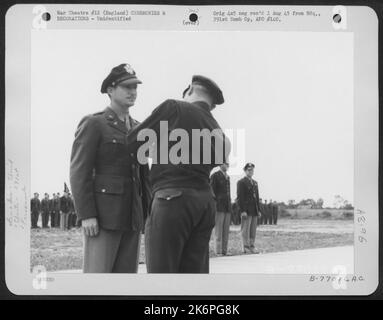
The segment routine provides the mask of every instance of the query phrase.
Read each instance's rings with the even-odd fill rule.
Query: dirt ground
[[[354,227],[352,220],[316,220],[280,219],[277,226],[271,225],[260,225],[257,231],[256,244],[261,253],[280,252],[284,251],[352,245],[354,237],[353,233]],[[80,229],[75,229],[68,231],[63,231],[55,229],[36,229],[31,231],[31,267],[38,265],[43,265],[49,271],[76,269],[81,269],[82,265],[82,234]],[[231,226],[229,237],[229,254],[234,255],[238,255],[242,254],[242,246],[239,226]],[[140,261],[144,263],[145,255],[143,241],[141,241],[141,246]],[[210,256],[215,257],[214,246],[214,236],[210,242]]]

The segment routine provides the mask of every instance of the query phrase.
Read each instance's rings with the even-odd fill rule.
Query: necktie
[[[129,118],[125,118],[125,125],[128,131],[132,130],[131,129],[130,118],[128,117]]]

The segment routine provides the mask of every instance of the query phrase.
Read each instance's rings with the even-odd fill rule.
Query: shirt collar
[[[114,110],[109,106],[107,106],[105,110],[105,114],[109,120],[117,120],[123,122],[118,116]],[[129,121],[131,121],[131,118],[129,113]]]

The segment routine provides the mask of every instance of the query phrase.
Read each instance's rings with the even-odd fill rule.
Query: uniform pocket
[[[106,155],[110,158],[121,159],[119,158],[124,157],[125,152],[126,154],[126,146],[124,137],[118,136],[111,136],[106,138],[102,144],[102,154]]]
[[[162,190],[156,191],[155,198],[169,201],[175,198],[178,198],[182,196],[182,191],[177,189],[166,189]]]
[[[111,194],[123,194],[124,192],[124,177],[120,176],[102,175],[96,175],[94,182],[94,190],[96,193]]]

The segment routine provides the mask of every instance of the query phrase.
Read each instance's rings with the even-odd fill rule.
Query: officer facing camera
[[[140,241],[141,234],[150,201],[150,190],[148,178],[148,165],[139,165],[135,160],[135,154],[129,152],[127,141],[127,135],[139,123],[130,116],[130,109],[135,103],[137,95],[137,86],[142,83],[137,77],[135,71],[127,64],[121,64],[112,69],[101,85],[101,93],[107,94],[111,101],[107,108],[100,112],[84,117],[77,128],[73,145],[71,159],[70,178],[76,211],[84,232],[84,264],[83,268],[85,273],[135,273],[138,269]]]

